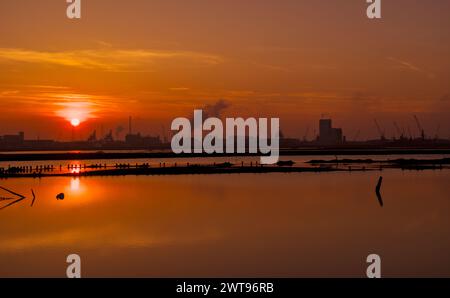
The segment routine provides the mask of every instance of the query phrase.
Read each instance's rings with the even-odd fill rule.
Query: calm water
[[[0,180],[0,185],[30,197],[30,189],[34,189],[37,197],[33,208],[30,199],[0,211],[0,276],[47,276],[64,277],[66,268],[65,257],[75,252],[82,257],[82,272],[85,277],[115,276],[170,277],[227,276],[238,277],[257,276],[278,277],[349,276],[364,277],[366,268],[365,259],[371,252],[382,256],[382,271],[384,276],[450,276],[450,195],[449,170],[416,172],[412,171],[389,170],[382,172],[384,182],[382,191],[385,205],[382,209],[373,193],[380,172],[217,175],[163,176],[20,179]],[[66,196],[65,201],[57,201],[54,196],[63,191]],[[0,191],[0,197],[8,194]]]

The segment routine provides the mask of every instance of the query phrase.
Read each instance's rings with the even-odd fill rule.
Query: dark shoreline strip
[[[170,158],[188,158],[211,157],[241,157],[245,156],[252,157],[258,157],[261,155],[255,154],[175,154],[171,152],[143,152],[139,153],[133,152],[81,152],[77,153],[0,153],[0,161],[52,161],[75,160],[103,160],[107,159],[111,160],[130,159],[147,159]],[[362,155],[413,155],[422,154],[439,155],[450,154],[450,149],[307,149],[303,150],[280,150],[280,156],[324,156],[328,155],[335,156]]]
[[[227,168],[219,167],[197,166],[191,166],[189,167],[177,167],[155,168],[137,168],[123,169],[101,170],[81,172],[76,174],[70,173],[58,173],[54,174],[50,173],[38,173],[16,174],[6,174],[0,175],[0,178],[32,178],[55,177],[81,177],[104,176],[123,176],[132,175],[136,176],[169,175],[198,175],[221,174],[250,174],[279,173],[290,173],[313,172],[317,173],[322,172],[335,172],[339,171],[346,172],[349,170],[329,167],[312,168],[300,167],[234,167]],[[355,169],[351,171],[368,171],[372,169]]]
[[[417,171],[426,170],[437,170],[450,169],[449,167],[421,165],[391,165],[383,167],[337,167],[328,166],[316,167],[280,167],[270,166],[236,167],[193,166],[185,167],[167,167],[114,169],[98,170],[75,173],[28,173],[20,174],[6,173],[0,174],[0,179],[17,178],[33,178],[56,177],[82,177],[105,176],[126,176],[130,175],[137,176],[176,175],[201,175],[224,174],[255,174],[278,173],[310,173],[333,172],[356,172],[379,171],[386,169],[415,170]]]

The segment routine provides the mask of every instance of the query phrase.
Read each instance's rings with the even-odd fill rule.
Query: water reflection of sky
[[[37,197],[34,207],[30,208],[29,199],[0,213],[0,276],[63,276],[65,271],[65,255],[78,252],[85,260],[84,276],[360,276],[364,274],[365,257],[370,253],[379,253],[383,259],[384,276],[450,276],[450,261],[447,253],[450,248],[450,226],[447,219],[450,212],[448,170],[422,172],[394,170],[383,172],[384,181],[382,190],[385,206],[380,208],[374,192],[379,173],[313,173],[291,174],[186,176],[66,177],[38,179],[11,179],[0,181],[0,185],[5,186],[28,196],[32,187]],[[57,201],[55,197],[60,191],[65,193],[64,201]]]

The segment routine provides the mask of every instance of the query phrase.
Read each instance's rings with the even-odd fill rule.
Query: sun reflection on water
[[[69,171],[73,174],[80,174],[81,170],[80,168],[73,168]]]
[[[73,178],[72,180],[71,178],[70,190],[76,192],[80,191],[80,178]]]

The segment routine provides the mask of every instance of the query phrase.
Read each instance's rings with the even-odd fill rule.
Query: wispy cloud
[[[116,96],[102,94],[82,93],[77,92],[68,87],[60,86],[50,86],[28,85],[19,90],[12,90],[0,91],[0,102],[2,109],[9,108],[16,110],[20,106],[20,111],[49,116],[55,116],[66,119],[75,118],[82,120],[97,118],[103,115],[114,112],[126,100],[127,103],[135,103],[135,100],[127,99]]]
[[[0,98],[3,97],[10,96],[20,93],[20,91],[18,90],[7,90],[5,91],[1,91],[0,94]]]
[[[65,51],[55,52],[40,51],[12,48],[0,48],[0,61],[7,61],[38,64],[47,64],[88,69],[94,69],[106,71],[144,71],[143,66],[155,65],[158,61],[169,61],[189,63],[196,65],[216,65],[223,62],[223,58],[219,56],[215,55],[196,52],[182,51],[159,51],[139,49],[134,50],[105,48],[92,50]]]
[[[96,43],[101,46],[104,47],[111,48],[114,46],[110,43],[105,41],[99,40],[97,40]]]
[[[173,87],[168,89],[171,91],[188,91],[191,89],[187,87]]]
[[[397,63],[397,65],[403,68],[413,71],[421,71],[421,69],[409,62],[405,61],[392,57],[388,57],[388,59]]]
[[[435,78],[435,74],[427,71],[417,66],[410,62],[406,61],[396,58],[392,57],[388,57],[389,60],[395,62],[397,67],[414,72],[421,73],[425,74],[428,78],[432,79]]]
[[[66,86],[62,86],[44,85],[25,85],[21,87],[30,88],[42,89],[55,90],[61,90],[68,89],[70,88]]]

